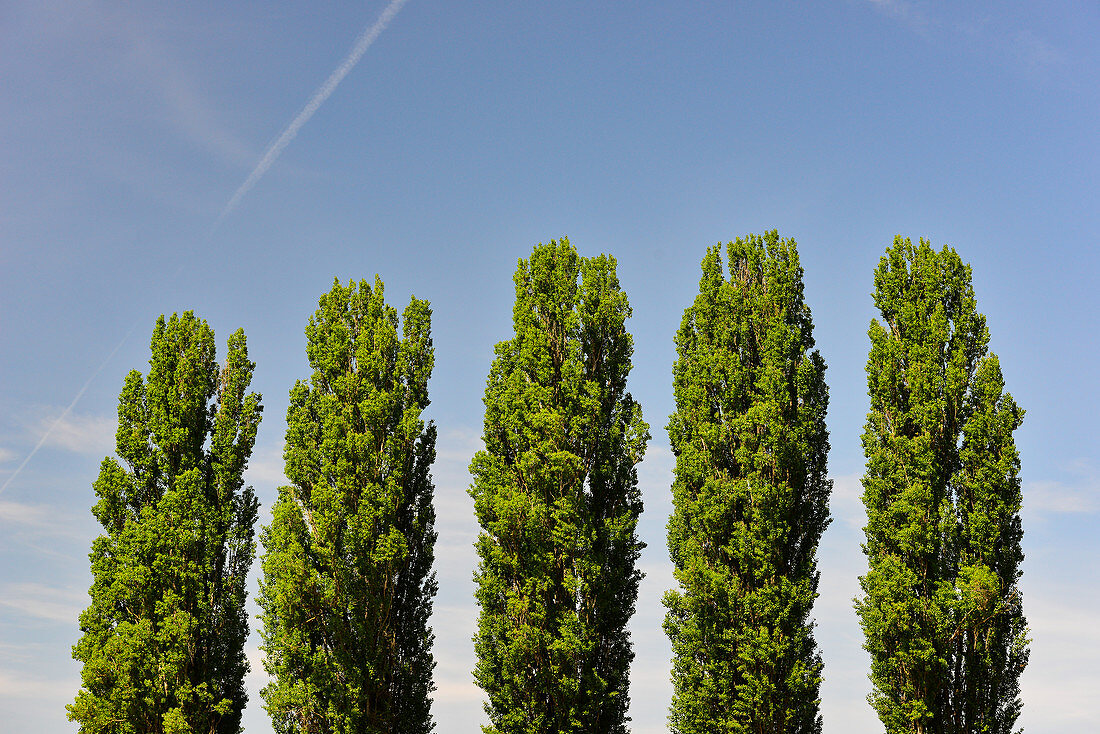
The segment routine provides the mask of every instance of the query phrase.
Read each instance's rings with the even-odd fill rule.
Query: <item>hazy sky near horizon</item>
[[[798,241],[818,346],[829,367],[833,522],[820,548],[821,594],[815,613],[825,667],[822,708],[826,734],[882,731],[865,699],[867,660],[851,602],[863,570],[860,487],[872,270],[896,233],[952,246],[973,266],[975,289],[1011,392],[1028,414],[1018,436],[1025,491],[1024,601],[1033,639],[1020,723],[1029,733],[1085,734],[1100,729],[1100,558],[1094,530],[1100,515],[1100,459],[1097,455],[1100,207],[1100,7],[1090,2],[1023,3],[839,0],[816,3],[391,3],[193,3],[18,0],[0,6],[0,592],[0,718],[11,731],[69,732],[63,709],[79,687],[79,667],[70,656],[90,580],[86,551],[99,528],[89,513],[99,461],[113,450],[116,399],[126,370],[147,368],[149,334],[157,314],[194,309],[224,339],[244,326],[266,410],[248,475],[260,498],[263,525],[279,483],[288,389],[309,375],[302,328],[333,279],[383,277],[389,302],[401,308],[413,293],[432,302],[436,360],[430,415],[441,431],[435,476],[439,516],[435,715],[439,734],[474,733],[485,719],[472,680],[474,525],[466,467],[480,440],[484,384],[495,342],[511,337],[512,272],[534,244],[567,235],[582,254],[612,253],[634,309],[635,366],[629,385],[654,433],[641,476],[645,579],[632,627],[637,657],[632,671],[633,731],[662,732],[671,691],[661,595],[672,583],[664,536],[673,461],[664,430],[672,404],[673,334],[696,292],[705,247],[769,228]],[[246,731],[271,732],[258,692],[264,677],[254,634]]]

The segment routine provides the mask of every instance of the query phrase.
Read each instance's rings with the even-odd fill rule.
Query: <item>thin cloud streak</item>
[[[962,41],[968,46],[1003,62],[1006,56],[1022,66],[1025,74],[1035,76],[1051,71],[1067,70],[1071,61],[1065,52],[1028,28],[1016,31],[997,28],[986,20],[953,22],[931,15],[925,10],[926,3],[919,3],[908,0],[866,0],[875,9],[894,18],[915,33],[929,40],[935,35],[946,36],[955,43]]]
[[[319,88],[305,106],[267,151],[245,181],[232,196],[215,223],[214,229],[218,228],[222,222],[237,206],[242,199],[269,169],[301,129],[328,98],[347,74],[354,68],[364,54],[397,14],[407,0],[392,0],[375,22],[361,34],[352,50],[346,58]]]
[[[42,504],[30,504],[0,500],[0,526],[7,525],[15,527],[5,528],[5,533],[13,533],[20,529],[23,533],[46,536],[53,539],[60,538],[82,541],[87,541],[87,534],[72,515],[53,506]],[[52,542],[48,547],[54,550],[57,546],[57,542]]]
[[[40,428],[52,428],[50,439],[43,445],[61,448],[74,453],[103,456],[113,451],[115,447],[115,435],[117,431],[117,419],[113,416],[71,413],[59,423],[54,423],[48,414],[39,423]]]
[[[0,598],[0,606],[13,610],[24,618],[68,624],[72,624],[79,616],[87,600],[87,593],[77,588],[60,588],[38,583],[17,583],[4,585]]]
[[[56,420],[48,427],[32,450],[14,472],[0,486],[0,496],[7,488],[19,475],[25,467],[50,437],[50,436],[65,420],[85,393],[92,382],[103,370],[130,336],[138,324],[136,322],[127,333],[114,348],[106,358],[85,382],[71,402]]]
[[[930,24],[929,18],[917,7],[905,0],[869,0],[870,3],[880,10],[896,18],[916,32],[921,33],[925,31]]]
[[[79,688],[81,682],[77,679],[51,679],[32,676],[28,676],[24,670],[0,669],[0,702],[12,701],[20,705],[25,705],[28,700],[45,701],[63,701],[72,696],[70,692]]]

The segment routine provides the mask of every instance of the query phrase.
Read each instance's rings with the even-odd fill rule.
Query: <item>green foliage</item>
[[[642,508],[635,467],[643,455],[649,435],[639,407],[625,390],[634,344],[623,326],[631,311],[611,257],[582,258],[566,239],[535,247],[529,260],[520,260],[515,277],[514,339],[498,343],[485,394],[484,449],[473,457],[471,493],[482,531],[475,545],[481,561],[475,577],[480,608],[475,679],[488,695],[486,733],[553,732],[626,733],[629,664],[634,657],[626,626],[634,610],[641,573],[635,567],[642,546],[634,531]]]
[[[83,663],[82,686],[67,714],[84,732],[237,734],[245,701],[244,679],[248,666],[242,649],[248,632],[245,610],[246,576],[256,551],[252,533],[258,507],[251,487],[243,488],[242,476],[253,446],[262,410],[259,394],[246,392],[255,365],[248,361],[244,333],[239,330],[229,338],[227,363],[220,369],[215,358],[214,334],[205,322],[190,313],[158,320],[152,336],[148,380],[135,370],[129,373],[119,399],[116,453],[122,462],[106,457],[93,488],[99,499],[92,511],[106,531],[94,541],[90,555],[92,571],[91,604],[80,616],[82,635],[72,654]]]
[[[826,478],[828,436],[825,421],[828,400],[824,361],[814,348],[811,314],[803,299],[802,273],[795,244],[772,231],[761,237],[754,235],[728,243],[729,280],[724,277],[720,246],[709,248],[703,261],[699,295],[685,313],[676,340],[678,357],[673,368],[676,409],[667,429],[676,460],[672,515],[668,524],[668,540],[675,576],[683,590],[667,592],[665,628],[672,642],[674,695],[669,720],[677,734],[721,732],[820,732],[819,693],[822,666],[808,617],[817,592],[816,548],[829,519],[828,502],[832,482]]]
[[[1024,415],[1005,391],[997,356],[988,353],[986,319],[976,309],[970,270],[950,247],[937,252],[923,239],[918,247],[898,236],[876,268],[874,300],[883,321],[871,321],[867,371],[871,407],[862,441],[868,464],[863,483],[868,522],[865,531],[869,571],[860,579],[864,595],[855,602],[872,659],[870,700],[889,733],[926,732],[1009,734],[1020,711],[1019,676],[1028,660],[1027,633],[1019,589],[1021,544],[1019,460],[1012,435]]]
[[[298,381],[289,394],[284,472],[292,484],[280,488],[271,524],[261,532],[264,549],[261,594],[265,667],[274,680],[262,691],[276,732],[420,734],[434,729],[430,713],[433,637],[428,621],[437,584],[431,571],[436,535],[430,469],[435,457],[436,428],[420,416],[429,403],[427,385],[434,363],[428,302],[412,298],[403,315],[400,338],[397,311],[384,303],[382,282],[376,277],[373,290],[367,282],[334,283],[306,327],[307,355],[314,374],[308,384]]]

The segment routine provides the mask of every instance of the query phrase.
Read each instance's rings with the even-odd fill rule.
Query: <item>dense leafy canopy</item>
[[[364,281],[343,286],[338,282],[322,298],[306,329],[308,359],[314,371],[309,383],[298,381],[289,394],[284,472],[292,484],[280,488],[270,527],[264,528],[261,593],[265,666],[273,681],[262,690],[276,732],[419,734],[433,730],[430,712],[433,637],[428,622],[437,585],[432,570],[436,532],[430,469],[435,457],[436,428],[421,417],[429,403],[427,385],[434,363],[429,303],[412,297],[400,323],[395,309],[384,302],[382,282],[376,278],[373,289]]]
[[[937,252],[923,239],[918,246],[898,237],[875,271],[874,301],[882,317],[870,325],[871,348],[867,368],[871,407],[862,441],[868,464],[863,483],[867,518],[865,551],[869,562],[857,608],[872,661],[872,703],[889,733],[930,732],[1009,734],[1020,712],[1019,676],[1028,660],[1026,629],[1019,589],[1021,543],[1019,459],[1012,435],[1024,416],[1004,387],[999,361],[987,349],[989,336],[984,317],[976,309],[970,270],[950,247]]]
[[[487,693],[488,734],[626,734],[632,648],[627,627],[638,599],[641,501],[636,471],[650,436],[639,406],[626,390],[634,344],[624,324],[632,312],[610,256],[583,258],[565,239],[536,247],[515,273],[514,337],[498,344],[485,389],[484,446],[470,463],[478,536],[476,682]],[[665,629],[672,641],[674,695],[668,720],[674,733],[819,734],[822,665],[810,616],[818,590],[817,547],[829,520],[826,366],[815,345],[796,244],[771,232],[738,240],[706,250],[698,292],[676,335],[675,402],[667,429],[676,461],[668,544],[679,588],[665,594]],[[867,570],[856,606],[871,659],[872,703],[889,734],[1011,734],[1021,710],[1019,678],[1030,656],[1019,586],[1022,542],[1020,463],[1013,436],[1024,415],[1008,393],[971,285],[971,271],[952,250],[898,237],[877,267],[867,373],[871,404],[864,433]],[[428,734],[431,718],[435,519],[432,477],[437,428],[423,418],[434,360],[429,303],[413,297],[400,320],[376,280],[334,284],[305,328],[312,378],[290,389],[283,486],[263,532],[262,637],[269,683],[262,691],[277,734]],[[262,412],[242,331],[230,336],[225,365],[216,362],[214,333],[188,311],[155,323],[148,376],[132,370],[119,397],[116,454],[101,463],[93,512],[104,528],[90,554],[93,582],[73,657],[82,663],[82,686],[67,713],[88,734],[238,734],[245,701],[246,577],[255,553],[256,497],[242,482]]]
[[[626,625],[634,610],[640,576],[636,564],[642,545],[634,532],[642,506],[635,466],[642,458],[649,435],[639,407],[625,390],[634,345],[623,324],[631,312],[612,257],[581,258],[566,239],[535,247],[529,259],[520,261],[515,277],[514,338],[498,344],[485,391],[484,448],[473,458],[471,492],[482,531],[475,545],[481,562],[475,576],[480,613],[475,646],[478,658],[475,679],[488,695],[489,733],[626,733],[629,664],[634,657]]]
[[[753,235],[727,244],[729,279],[724,276],[720,247],[709,248],[703,261],[699,295],[685,313],[676,337],[677,359],[673,367],[676,408],[668,427],[676,464],[668,542],[680,590],[667,593],[665,628],[672,642],[674,695],[670,715],[671,729],[679,734],[721,732],[819,732],[818,695],[822,666],[808,618],[817,592],[816,548],[829,519],[828,502],[832,482],[826,478],[828,439],[825,418],[828,400],[824,361],[814,347],[810,312],[803,299],[802,273],[795,244],[772,231],[761,237]]]
[[[262,409],[259,394],[246,392],[255,366],[248,360],[245,339],[240,329],[229,338],[227,363],[220,369],[215,358],[214,332],[204,322],[190,312],[157,321],[152,337],[148,380],[135,370],[129,373],[119,399],[116,459],[104,458],[94,489],[99,499],[92,511],[105,530],[93,543],[91,603],[79,618],[83,634],[72,653],[83,664],[82,687],[68,713],[84,732],[237,734],[245,701],[244,676],[249,668],[242,649],[249,630],[245,613],[246,577],[254,555],[253,527],[258,507],[251,487],[244,488],[242,477],[254,443]]]

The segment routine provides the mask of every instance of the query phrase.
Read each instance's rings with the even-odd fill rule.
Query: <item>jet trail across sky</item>
[[[11,482],[17,478],[26,466],[44,444],[55,429],[68,416],[85,393],[94,379],[99,375],[136,328],[137,324],[135,324],[87,380],[66,409],[60,415],[47,429],[33,448],[14,472],[0,486],[0,495],[4,492]]]
[[[327,99],[343,79],[356,65],[367,50],[385,29],[408,0],[392,0],[375,22],[360,35],[350,53],[319,88],[305,106],[270,147],[244,182],[231,197],[214,225],[215,230],[226,217],[267,171],[300,130]]]
[[[400,10],[407,0],[392,0],[374,23],[362,32],[349,54],[318,89],[303,108],[266,152],[244,182],[231,197],[212,228],[212,233],[267,171],[287,146],[352,69]],[[95,372],[91,375],[62,414],[49,426],[33,449],[18,467],[0,486],[0,495],[15,480],[61,422],[66,418],[86,392],[91,383],[100,373],[137,327],[136,322]],[[181,264],[176,274],[183,269]]]

